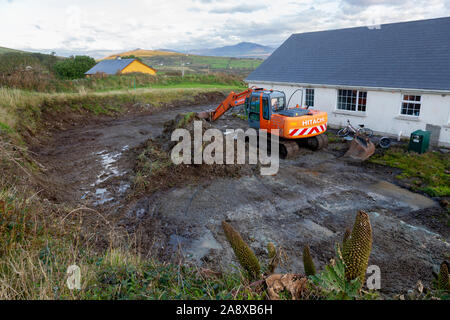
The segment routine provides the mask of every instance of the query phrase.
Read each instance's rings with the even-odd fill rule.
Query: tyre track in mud
[[[164,122],[173,118],[179,113],[211,109],[214,105],[202,105],[204,106],[177,107],[161,110],[148,114],[128,115],[120,119],[110,119],[100,120],[95,123],[70,128],[66,130],[54,132],[49,143],[32,149],[38,156],[41,163],[47,168],[46,175],[53,190],[48,192],[52,200],[59,202],[83,203],[95,206],[103,205],[118,196],[124,195],[130,186],[129,176],[132,172],[135,160],[130,150],[138,146],[150,138],[154,138],[161,133]]]
[[[350,164],[338,158],[338,154],[329,149],[316,152],[304,150],[297,160],[282,161],[279,173],[274,176],[244,176],[240,178],[226,178],[210,179],[197,185],[182,186],[129,201],[126,196],[130,187],[136,155],[131,150],[145,141],[160,134],[164,123],[179,113],[210,109],[216,105],[172,108],[145,115],[128,115],[120,119],[111,119],[54,133],[49,143],[35,150],[39,156],[39,161],[47,168],[46,175],[52,189],[48,191],[51,200],[62,203],[83,204],[108,214],[109,218],[118,220],[132,232],[138,232],[144,235],[143,253],[168,261],[178,259],[177,254],[181,250],[184,259],[215,269],[230,269],[236,262],[231,249],[225,239],[220,224],[225,219],[238,229],[263,262],[266,255],[265,249],[269,240],[285,251],[290,261],[279,267],[278,272],[303,272],[301,252],[304,245],[309,244],[314,258],[320,270],[334,255],[334,243],[340,243],[346,227],[351,227],[357,210],[363,209],[369,211],[374,231],[374,244],[370,263],[380,266],[382,273],[382,292],[391,293],[411,289],[419,279],[429,284],[433,268],[449,255],[449,233],[447,229],[431,229],[417,212],[439,212],[440,208],[433,200],[393,185],[393,174],[381,168],[368,168],[363,165]],[[232,117],[225,117],[215,124],[220,128],[240,126],[245,123]]]

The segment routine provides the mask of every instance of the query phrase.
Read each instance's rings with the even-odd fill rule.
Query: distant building
[[[387,24],[371,27],[360,27],[336,30],[293,34],[254,71],[245,80],[249,85],[284,91],[288,100],[292,96],[290,106],[297,104],[305,105],[328,112],[328,122],[331,127],[344,127],[348,118],[354,125],[363,124],[381,134],[409,137],[412,132],[418,129],[431,131],[432,144],[450,147],[450,18],[435,19]]]
[[[146,74],[155,75],[157,71],[151,67],[143,63],[136,59],[122,59],[118,58],[116,59],[102,60],[84,74],[88,77],[97,74],[102,74],[111,75],[133,73],[142,73]]]

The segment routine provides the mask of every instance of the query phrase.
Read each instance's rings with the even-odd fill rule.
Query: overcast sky
[[[367,25],[450,16],[450,0],[342,0],[338,1],[324,0],[305,1],[301,0],[221,0],[194,0],[190,1],[174,0],[82,0],[76,1],[36,0],[0,0],[0,46],[33,51],[55,51],[60,55],[71,53],[86,53],[105,50],[120,51],[138,48],[149,49],[167,48],[181,50],[216,47],[246,41],[254,42],[266,45],[277,46],[293,33]]]

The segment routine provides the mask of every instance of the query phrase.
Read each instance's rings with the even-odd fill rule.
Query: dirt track
[[[284,250],[290,261],[277,271],[303,272],[301,253],[304,245],[308,243],[319,270],[334,254],[334,243],[340,242],[346,227],[351,227],[357,210],[362,209],[369,211],[375,235],[370,263],[380,266],[382,273],[382,290],[386,293],[404,291],[412,288],[418,280],[429,283],[432,269],[449,256],[449,228],[430,223],[430,216],[439,215],[441,209],[433,200],[392,185],[394,173],[379,167],[348,163],[338,158],[341,152],[332,148],[313,153],[307,150],[296,160],[282,161],[279,173],[275,176],[245,176],[238,179],[225,178],[209,180],[197,185],[188,185],[136,199],[128,197],[135,154],[131,150],[149,138],[160,134],[164,122],[181,112],[205,110],[213,106],[175,108],[148,115],[130,115],[120,119],[105,119],[97,123],[55,132],[50,143],[35,149],[42,164],[48,169],[46,173],[54,188],[46,192],[54,202],[84,203],[115,218],[132,232],[138,230],[145,235],[148,253],[169,261],[180,248],[188,259],[215,269],[230,268],[235,262],[231,249],[225,240],[220,224],[221,220],[226,219],[241,232],[258,255],[264,260],[266,244],[271,241]],[[218,122],[217,127],[239,124],[241,120],[228,116]]]

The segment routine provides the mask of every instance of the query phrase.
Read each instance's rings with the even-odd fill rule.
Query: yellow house
[[[146,74],[155,75],[157,71],[151,67],[143,63],[136,59],[124,59],[119,58],[112,60],[103,60],[98,63],[84,74],[88,77],[95,74],[100,74],[113,75],[117,74],[138,73],[142,73]]]

